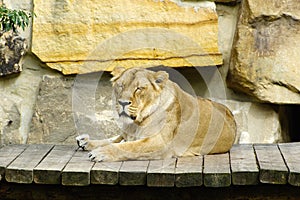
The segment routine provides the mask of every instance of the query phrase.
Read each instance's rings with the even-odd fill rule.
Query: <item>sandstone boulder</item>
[[[14,97],[6,95],[2,95],[4,96],[1,96],[0,111],[0,145],[4,144],[21,143],[23,139],[19,132],[19,131],[21,116],[18,104],[20,103],[20,98],[19,98],[15,96]]]
[[[242,6],[232,51],[230,68],[227,80],[229,86],[234,89],[248,94],[256,98],[261,101],[282,104],[300,104],[300,61],[299,57],[300,53],[300,5],[298,0],[288,0],[284,2],[277,0],[272,1],[256,0],[243,0]]]
[[[111,86],[107,75],[102,77],[99,83],[91,81],[89,80],[99,80],[101,75],[102,74],[89,74],[78,77],[70,76],[66,77],[59,75],[51,76],[47,75],[43,76],[38,95],[35,110],[32,121],[32,125],[28,139],[28,143],[41,143],[64,144],[75,144],[75,137],[79,134],[88,134],[93,138],[97,138],[98,139],[108,137],[119,133],[119,129],[115,121],[112,109],[111,90]]]
[[[206,66],[222,64],[222,56],[218,49],[218,19],[214,2],[205,1],[197,2],[182,2],[178,0],[155,1],[151,0],[130,0],[120,1],[116,0],[106,1],[78,1],[34,0],[34,11],[38,17],[33,21],[32,52],[50,67],[68,74],[88,73],[102,70],[111,71],[116,64],[128,67],[144,65],[162,65],[174,67],[185,66]]]
[[[37,93],[39,88],[39,84],[41,79],[41,74],[45,72],[40,68],[39,63],[32,57],[26,55],[24,59],[24,71],[17,77],[9,77],[0,79],[0,98],[1,96],[0,105],[0,145],[5,144],[24,144],[27,142],[30,125]]]
[[[231,110],[234,115],[237,125],[237,135],[235,143],[240,144],[251,143],[275,143],[287,141],[289,140],[289,137],[285,131],[281,127],[279,115],[271,106],[264,104],[255,103],[249,102],[242,102],[231,100],[216,100],[225,105]]]

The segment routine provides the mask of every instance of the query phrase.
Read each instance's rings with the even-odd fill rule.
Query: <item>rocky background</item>
[[[109,71],[118,64],[127,67],[144,65],[173,67],[171,78],[188,91],[226,104],[234,113],[238,126],[238,137],[235,143],[267,143],[299,141],[300,91],[300,5],[298,0],[275,0],[271,1],[259,0],[218,0],[214,2],[169,0],[162,1],[148,0],[75,1],[71,0],[26,0],[20,1],[4,0],[2,1],[8,8],[32,10],[37,16],[22,35],[28,41],[29,51],[22,60],[23,71],[19,75],[0,77],[0,145],[19,143],[75,143],[74,138],[79,134],[88,133],[94,138],[101,138],[118,133],[118,126],[114,120]],[[188,80],[192,88],[188,88],[181,79]]]

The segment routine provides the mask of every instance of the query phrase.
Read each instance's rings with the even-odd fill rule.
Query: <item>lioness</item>
[[[137,68],[127,69],[120,67],[116,67],[112,73],[113,77],[111,80],[113,87],[117,113],[122,124],[122,133],[118,136],[113,138],[101,140],[90,140],[89,135],[81,135],[76,138],[78,145],[83,149],[90,151],[89,156],[92,161],[116,161],[131,160],[162,159],[172,157],[192,156],[209,154],[222,153],[229,151],[234,142],[236,133],[236,124],[232,113],[224,106],[206,99],[194,97],[184,91],[175,83],[169,80],[169,75],[164,71],[155,72],[142,68]]]

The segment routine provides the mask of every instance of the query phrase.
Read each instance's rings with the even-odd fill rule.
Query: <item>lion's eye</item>
[[[140,92],[145,88],[143,87],[137,87],[136,90],[136,92]]]

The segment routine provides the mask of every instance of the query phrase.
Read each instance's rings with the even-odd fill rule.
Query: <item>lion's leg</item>
[[[164,138],[160,134],[156,135],[156,136],[139,140],[122,143],[117,143],[97,148],[90,152],[89,156],[92,161],[112,161],[135,160],[139,160],[158,159],[162,159],[169,155],[165,153],[170,152],[167,148],[171,145],[166,144]]]
[[[91,150],[108,145],[112,143],[118,143],[122,141],[123,139],[123,137],[121,136],[116,136],[111,138],[100,140],[90,140],[90,139],[89,135],[85,134],[83,135],[79,135],[81,136],[76,137],[76,139],[78,146],[84,150]]]

